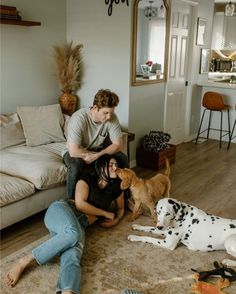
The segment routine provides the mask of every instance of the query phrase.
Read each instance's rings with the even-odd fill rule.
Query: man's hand
[[[90,152],[82,154],[82,156],[83,160],[87,163],[85,164],[90,164],[96,160],[98,159],[98,153],[96,152]]]

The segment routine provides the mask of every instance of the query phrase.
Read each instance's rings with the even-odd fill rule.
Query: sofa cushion
[[[27,146],[35,146],[47,144],[54,142],[61,142],[65,141],[65,139],[62,128],[64,124],[64,118],[59,104],[55,104],[53,105],[42,106],[36,107],[18,107],[17,111],[20,117],[23,127],[24,134],[26,138],[26,142]]]
[[[65,138],[67,139],[68,135],[68,124],[71,117],[71,116],[64,114],[63,113],[64,119],[64,121],[63,130]]]
[[[20,178],[14,177],[4,174],[0,174],[1,179],[0,192],[0,207],[2,207],[6,205],[17,201],[31,195],[35,193],[35,188],[33,184]]]
[[[17,146],[8,148],[1,151],[1,172],[10,175],[18,177],[25,179],[34,184],[37,189],[47,189],[58,185],[64,183],[66,179],[67,171],[66,167],[63,162],[61,154],[63,149],[65,148],[65,143],[52,143],[52,144],[37,146],[38,147],[21,146]]]
[[[4,114],[0,115],[0,150],[1,150],[8,147],[21,144],[24,144],[26,140],[24,135],[22,126],[21,122],[17,113],[12,113],[10,114]]]

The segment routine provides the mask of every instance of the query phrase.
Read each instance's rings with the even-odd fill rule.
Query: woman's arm
[[[111,219],[99,223],[102,227],[106,227],[107,228],[117,225],[123,216],[124,214],[124,194],[122,191],[122,193],[116,200],[116,209],[115,218],[111,220]]]
[[[89,188],[88,184],[84,181],[83,180],[79,180],[76,185],[75,198],[75,204],[76,208],[86,214],[90,215],[99,216],[103,216],[108,219],[111,220],[113,220],[115,216],[114,213],[110,212],[97,208],[94,206],[88,203],[87,201],[89,193]]]

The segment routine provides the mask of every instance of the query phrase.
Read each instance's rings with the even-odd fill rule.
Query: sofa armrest
[[[128,133],[126,132],[122,132],[122,146],[121,151],[128,156]]]

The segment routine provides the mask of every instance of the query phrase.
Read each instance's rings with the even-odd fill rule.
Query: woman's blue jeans
[[[50,205],[46,213],[44,221],[46,226],[51,234],[51,238],[32,250],[32,253],[36,260],[40,264],[45,264],[57,255],[60,255],[60,272],[56,288],[56,292],[59,292],[69,290],[75,293],[79,293],[81,286],[81,271],[80,262],[84,248],[85,238],[85,229],[88,224],[84,214],[79,212],[75,213],[69,204],[67,200],[62,200],[54,202]]]

